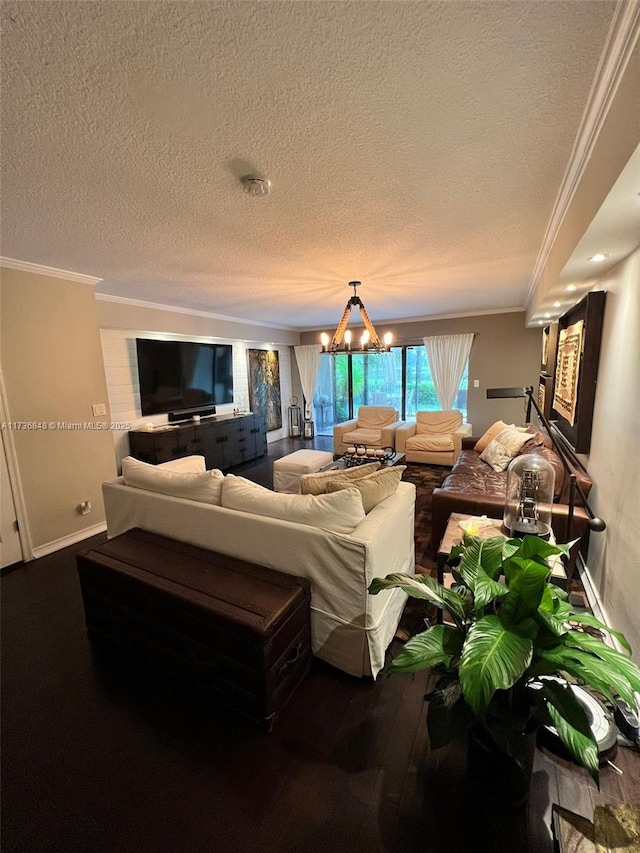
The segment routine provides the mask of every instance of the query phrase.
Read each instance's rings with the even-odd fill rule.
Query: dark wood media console
[[[264,415],[248,413],[241,415],[220,415],[204,418],[198,422],[187,422],[149,430],[133,430],[128,433],[131,455],[144,462],[158,464],[182,457],[196,454],[205,456],[207,469],[217,468],[225,469],[267,454],[266,425]]]

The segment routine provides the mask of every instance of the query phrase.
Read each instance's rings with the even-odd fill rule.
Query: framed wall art
[[[267,432],[282,428],[282,410],[278,352],[270,350],[247,349],[248,363],[248,378],[249,398],[251,411],[265,416]]]
[[[577,453],[588,453],[590,448],[594,404],[596,389],[605,301],[605,291],[593,291],[559,319],[551,418],[555,419],[559,429]]]

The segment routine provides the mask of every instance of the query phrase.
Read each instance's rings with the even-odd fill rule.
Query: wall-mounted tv
[[[143,416],[162,413],[211,409],[216,404],[233,403],[232,345],[225,344],[170,340],[136,339],[139,383]]]

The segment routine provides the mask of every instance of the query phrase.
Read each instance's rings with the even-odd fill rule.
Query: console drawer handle
[[[280,668],[278,674],[281,675],[285,672],[287,668],[296,663],[301,657],[304,651],[305,647],[304,641],[300,641],[295,650],[293,657],[289,658]]]

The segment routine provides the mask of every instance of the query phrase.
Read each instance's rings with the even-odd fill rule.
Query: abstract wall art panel
[[[248,363],[248,379],[250,407],[252,412],[264,415],[268,432],[282,428],[282,413],[280,379],[278,352],[269,350],[247,349]]]

